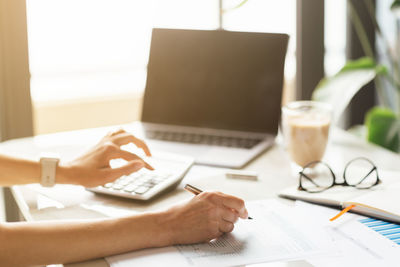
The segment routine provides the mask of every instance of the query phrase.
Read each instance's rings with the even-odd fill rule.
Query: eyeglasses
[[[316,161],[308,163],[299,174],[299,185],[298,189],[312,193],[316,193],[324,191],[336,185],[347,186],[351,186],[360,189],[368,189],[381,183],[379,177],[377,168],[371,160],[363,157],[359,157],[352,160],[347,163],[344,169],[343,176],[343,182],[338,182],[336,177],[329,165],[321,161]]]

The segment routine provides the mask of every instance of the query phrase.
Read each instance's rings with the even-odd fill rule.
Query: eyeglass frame
[[[383,182],[379,177],[379,173],[377,167],[370,159],[363,157],[356,157],[348,162],[345,166],[343,173],[343,183],[336,183],[336,175],[328,164],[322,161],[314,161],[307,163],[299,173],[299,182],[298,191],[304,191],[310,193],[319,193],[327,190],[333,187],[338,185],[343,186],[349,186],[354,187],[361,190],[369,189]],[[329,170],[333,177],[331,185],[325,188],[320,191],[310,191],[305,188],[302,184],[302,176],[318,187],[321,187],[314,183],[312,178],[308,177],[304,172],[306,168],[313,164],[318,164],[318,163],[326,166]],[[347,182],[346,177],[346,171],[349,165],[353,162],[360,159],[368,161],[373,167],[367,174],[364,178],[361,179],[359,183],[352,185]],[[376,171],[376,182],[372,185],[368,187],[361,188],[356,186],[361,184],[373,171]]]

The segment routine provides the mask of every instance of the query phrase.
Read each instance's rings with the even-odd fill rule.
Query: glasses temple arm
[[[314,181],[301,171],[301,172],[298,173],[302,176],[303,176],[313,184],[317,187],[321,187],[319,185],[314,182]]]
[[[374,166],[369,172],[358,184],[361,184],[375,169],[376,171],[376,167]],[[379,179],[378,176],[377,179]]]

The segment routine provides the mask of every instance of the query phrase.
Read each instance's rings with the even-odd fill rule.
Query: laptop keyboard
[[[177,142],[195,144],[200,144],[226,147],[239,148],[251,149],[262,141],[262,139],[254,139],[248,138],[232,137],[212,135],[186,133],[151,130],[146,130],[146,137],[150,139],[160,140],[165,141]]]

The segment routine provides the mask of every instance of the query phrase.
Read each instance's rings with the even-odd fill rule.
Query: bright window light
[[[242,7],[235,9],[231,9],[239,4],[242,0],[229,0],[224,2],[224,7],[227,11],[224,16],[223,21],[223,27],[228,30],[262,32],[285,33],[289,35],[290,37],[288,52],[286,59],[285,74],[286,79],[291,80],[295,78],[296,66],[295,54],[296,40],[296,1],[292,0],[248,0]]]
[[[31,90],[33,102],[76,99],[81,98],[105,97],[118,94],[140,94],[144,91],[152,27],[198,29],[217,29],[219,25],[219,0],[213,0],[48,0],[27,0],[28,28],[31,81]],[[223,17],[223,27],[227,30],[288,33],[291,37],[287,62],[286,76],[293,79],[295,75],[295,2],[291,0],[250,0],[240,8],[225,13]],[[224,0],[224,8],[230,8],[242,0]]]
[[[325,0],[325,56],[324,60],[325,66],[325,73],[327,76],[331,76],[338,72],[344,65],[346,60],[346,56],[345,52],[346,46],[346,4],[347,0]]]
[[[218,27],[218,5],[216,0],[172,0],[166,1],[156,0],[27,0],[30,70],[32,75],[31,88],[33,101],[45,101],[60,100],[143,92],[145,81],[152,27],[186,28],[191,29],[214,29]]]

